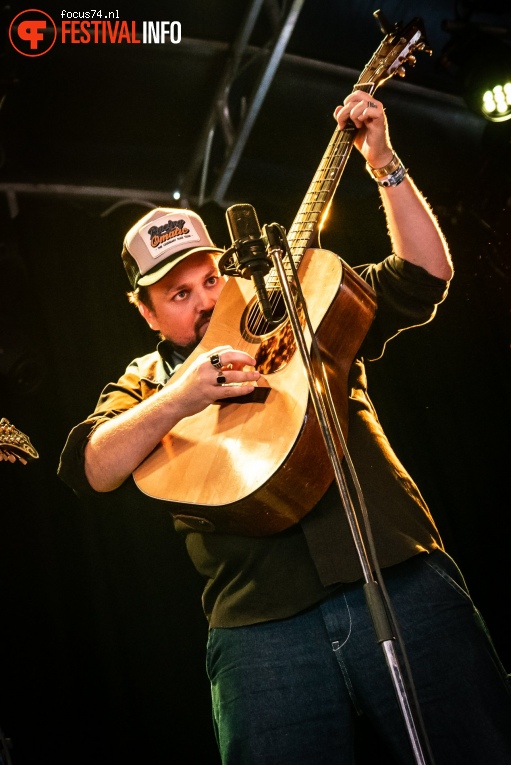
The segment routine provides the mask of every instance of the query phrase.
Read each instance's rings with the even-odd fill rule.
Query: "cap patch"
[[[164,254],[166,258],[175,250],[180,251],[189,246],[192,247],[194,242],[198,242],[202,239],[189,217],[184,215],[174,218],[167,215],[152,221],[140,230],[140,234],[146,247],[147,251],[154,260],[158,259]]]

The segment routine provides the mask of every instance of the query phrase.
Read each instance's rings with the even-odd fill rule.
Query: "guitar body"
[[[222,291],[207,332],[198,347],[177,371],[169,384],[178,379],[198,355],[225,344],[246,351],[256,358],[261,377],[254,395],[211,405],[201,412],[180,422],[134,472],[134,479],[141,492],[168,502],[171,514],[197,530],[253,536],[263,536],[279,532],[298,522],[319,500],[333,479],[333,471],[309,392],[307,375],[288,321],[258,336],[250,328],[249,313],[255,302],[252,281],[231,277]],[[302,260],[298,273],[309,316],[319,346],[344,436],[347,432],[347,380],[350,367],[374,316],[375,301],[371,288],[332,252],[309,248]],[[308,348],[312,342],[306,331]]]

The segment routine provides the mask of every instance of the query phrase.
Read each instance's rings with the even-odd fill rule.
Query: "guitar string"
[[[311,183],[298,213],[290,229],[288,236],[289,247],[297,269],[299,267],[308,243],[332,195],[332,188],[336,183],[339,169],[351,144],[351,137],[347,138],[348,131],[341,131],[337,128],[332,137],[318,169]],[[267,287],[269,294],[269,301],[274,314],[281,298],[280,290],[275,268],[272,268],[267,277]],[[254,325],[254,334],[264,334],[263,330],[267,322],[260,310],[258,312],[258,318]],[[290,279],[292,275],[290,263],[283,263],[286,276]]]

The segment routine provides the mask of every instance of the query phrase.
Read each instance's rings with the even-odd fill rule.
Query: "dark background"
[[[204,666],[206,623],[200,608],[201,585],[163,508],[146,514],[85,511],[55,473],[68,431],[91,411],[105,382],[118,377],[131,359],[152,349],[155,340],[126,299],[127,282],[119,258],[124,232],[152,205],[174,206],[173,190],[183,189],[182,203],[201,211],[218,246],[229,245],[224,209],[235,201],[254,204],[261,223],[275,221],[289,227],[333,131],[332,111],[350,91],[382,37],[372,13],[380,7],[391,23],[422,17],[433,54],[417,53],[417,65],[401,80],[393,79],[377,93],[386,105],[394,146],[434,208],[451,247],[456,273],[448,298],[431,324],[398,337],[368,371],[372,397],[395,449],[422,489],[448,548],[461,566],[507,668],[511,665],[508,618],[508,545],[504,527],[509,509],[509,340],[511,123],[487,123],[464,104],[459,62],[447,58],[453,37],[447,28],[493,29],[494,39],[508,43],[511,21],[508,3],[305,1],[225,194],[218,198],[208,193],[222,173],[227,141],[217,128],[204,195],[190,168],[239,29],[252,4],[231,0],[205,4],[193,1],[122,6],[121,20],[181,20],[184,39],[179,45],[61,45],[33,60],[15,52],[3,33],[0,126],[0,413],[29,437],[41,456],[27,465],[0,462],[0,729],[11,739],[13,765],[72,765],[114,763],[217,762]],[[342,177],[322,243],[353,265],[385,256],[390,250],[376,187],[354,154]],[[267,47],[291,3],[264,3],[227,102],[234,131],[239,127]],[[361,759],[384,761],[377,741],[360,736]],[[21,7],[2,6],[5,31]],[[60,10],[44,6],[57,22]]]

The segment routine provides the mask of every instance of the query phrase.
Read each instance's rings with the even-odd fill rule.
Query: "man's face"
[[[225,277],[220,276],[214,253],[198,252],[187,257],[158,282],[148,287],[152,308],[141,304],[139,309],[151,328],[160,332],[162,336],[176,345],[191,351],[204,336],[214,307],[225,283]]]

